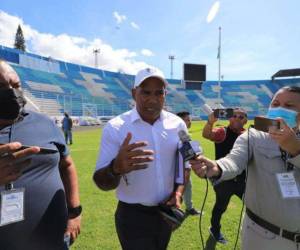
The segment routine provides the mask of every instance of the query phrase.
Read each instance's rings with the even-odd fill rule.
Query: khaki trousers
[[[290,240],[286,239],[267,230],[258,225],[253,221],[245,213],[243,222],[242,233],[242,250],[300,250],[300,243],[296,243]]]

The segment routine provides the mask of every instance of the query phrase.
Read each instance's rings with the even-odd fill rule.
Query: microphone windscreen
[[[178,135],[181,141],[183,142],[190,141],[190,136],[185,132],[187,131],[181,130],[178,132]]]

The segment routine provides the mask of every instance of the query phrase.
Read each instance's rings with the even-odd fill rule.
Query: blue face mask
[[[266,116],[266,117],[271,119],[282,118],[287,124],[290,128],[298,127],[297,126],[297,115],[298,113],[296,111],[280,107],[272,108],[270,107]]]

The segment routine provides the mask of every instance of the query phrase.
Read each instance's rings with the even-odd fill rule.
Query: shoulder
[[[245,131],[241,136],[244,137],[248,137],[248,136],[253,140],[257,141],[261,141],[262,139],[262,141],[269,140],[270,138],[269,134],[261,131],[259,131],[253,128],[249,128],[251,129]]]
[[[27,110],[25,111],[29,119],[30,118],[32,120],[38,120],[40,122],[42,122],[40,121],[52,123],[54,122],[48,115],[34,111],[30,110]]]
[[[128,124],[131,120],[132,109],[115,117],[108,121],[105,126],[104,129],[109,129],[114,130],[114,129],[118,130],[119,129],[123,126],[129,125]]]
[[[173,123],[175,125],[180,126],[185,125],[184,121],[179,117],[177,115],[167,111],[164,110],[163,109],[161,114],[163,118],[163,121],[165,121],[169,123]]]

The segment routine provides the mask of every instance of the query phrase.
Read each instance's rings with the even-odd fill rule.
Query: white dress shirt
[[[116,157],[123,142],[128,133],[131,132],[132,136],[130,143],[141,141],[147,141],[148,145],[142,148],[154,150],[153,161],[149,163],[147,168],[126,173],[127,185],[123,177],[120,182],[117,188],[117,198],[121,201],[128,203],[138,203],[150,206],[156,205],[168,198],[173,191],[174,187],[175,164],[176,158],[176,153],[180,139],[177,133],[181,130],[187,131],[186,125],[182,119],[175,115],[166,111],[162,111],[159,119],[152,125],[142,120],[142,119],[135,108],[114,118],[107,123],[103,130],[100,150],[96,166],[96,171],[109,165],[114,158]]]

